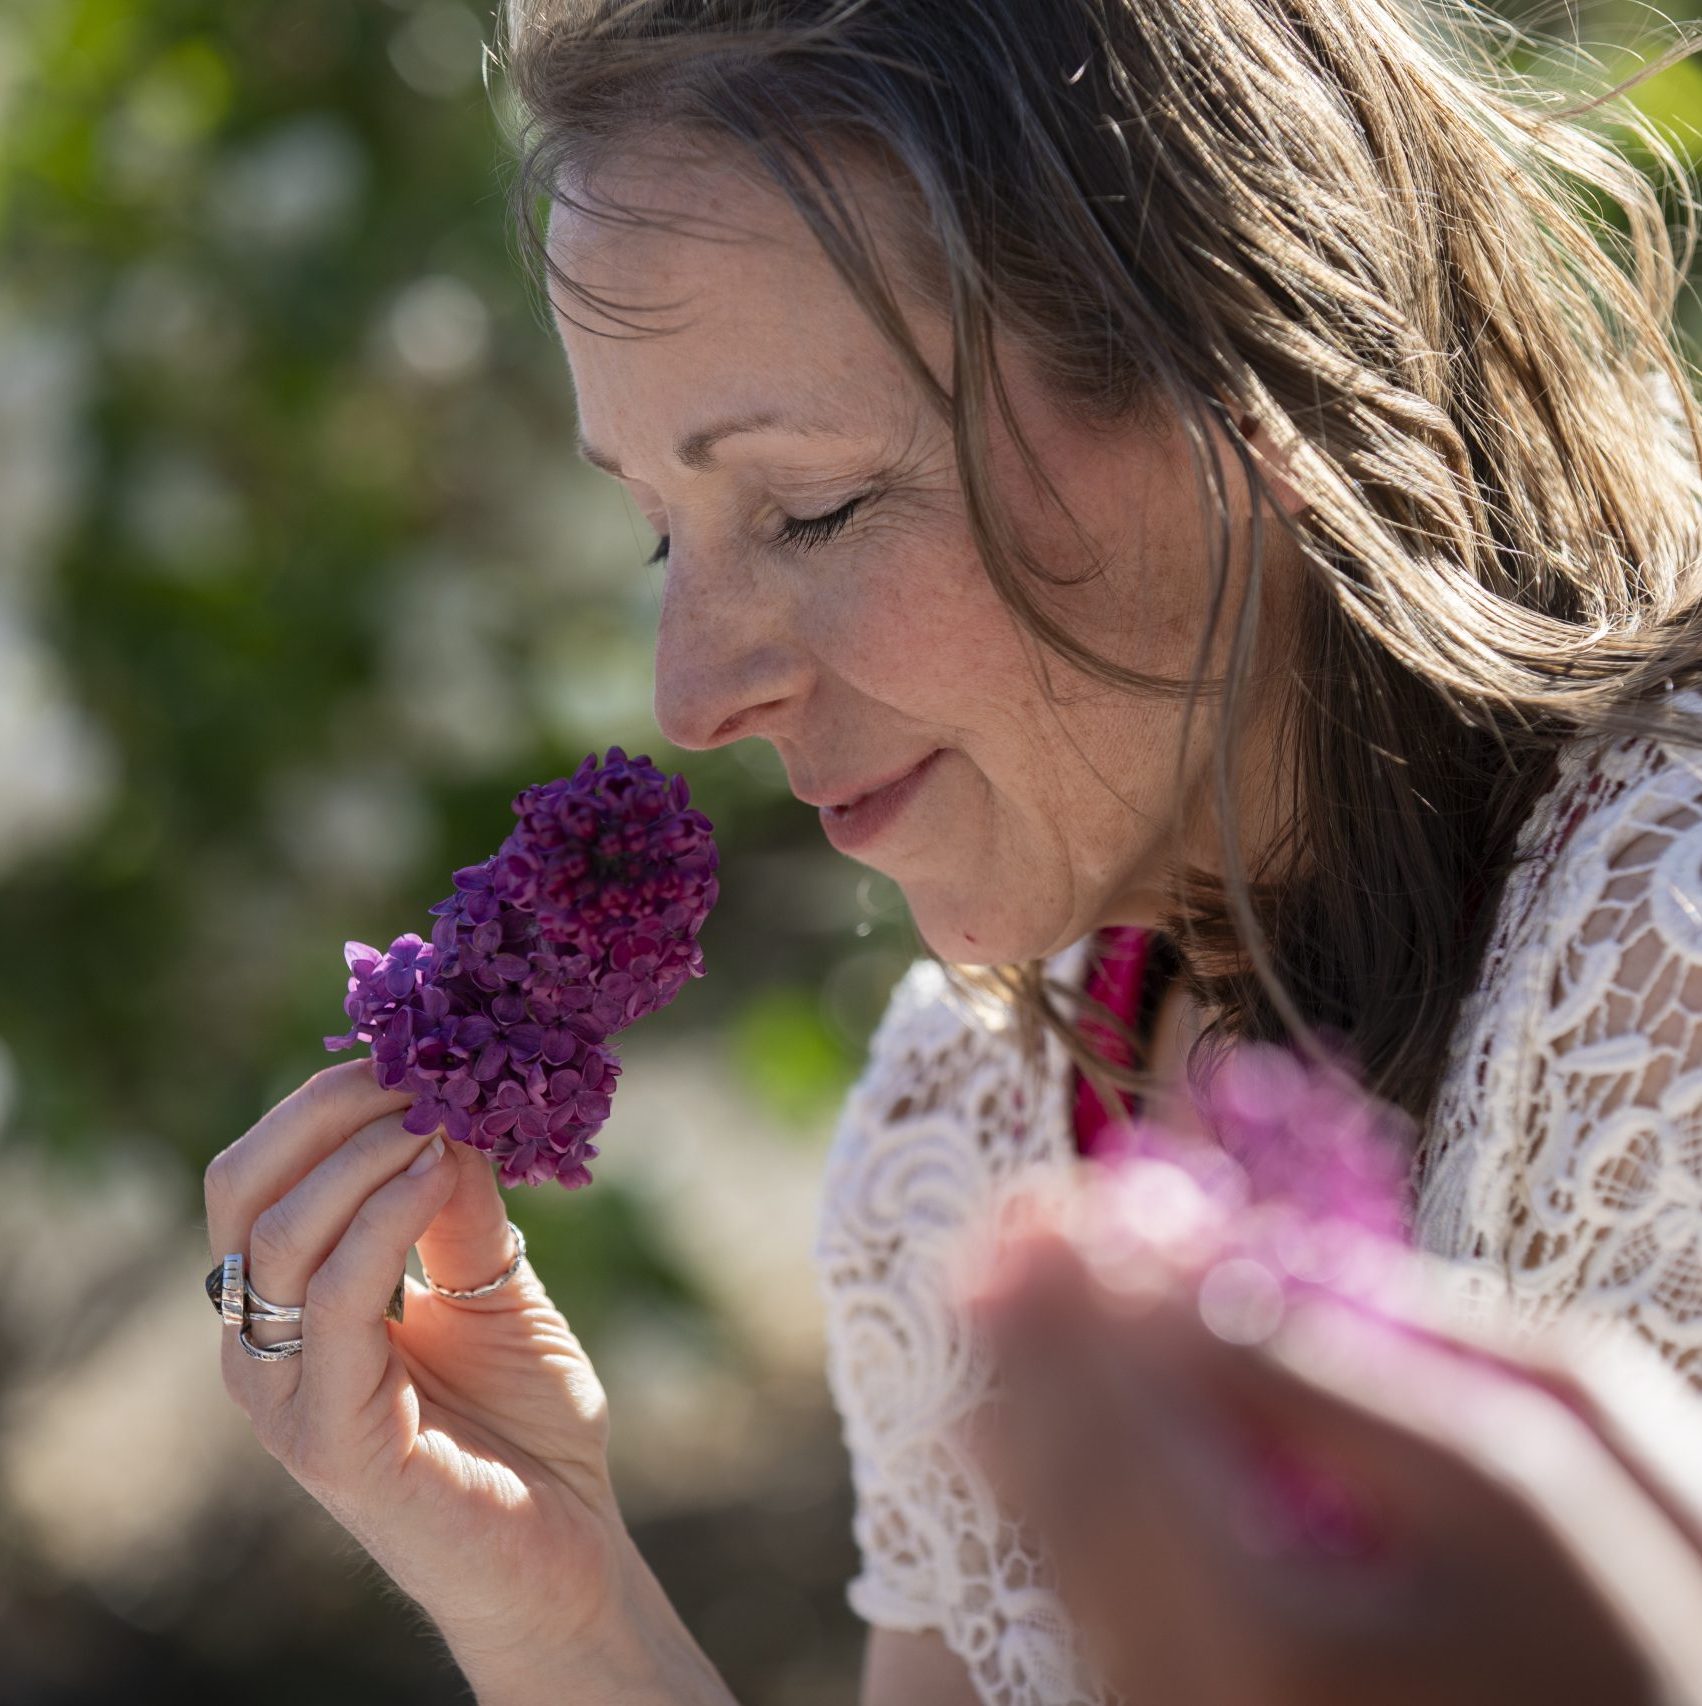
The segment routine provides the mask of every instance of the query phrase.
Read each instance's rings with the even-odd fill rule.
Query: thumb
[[[423,1267],[436,1284],[458,1290],[475,1288],[496,1279],[514,1261],[517,1245],[508,1224],[509,1216],[489,1155],[471,1144],[447,1140],[445,1146],[456,1174],[454,1186],[439,1212],[415,1244]],[[508,1303],[507,1295],[493,1292],[488,1299],[458,1300],[478,1304]]]

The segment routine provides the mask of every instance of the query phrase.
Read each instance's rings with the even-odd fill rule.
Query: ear
[[[1311,506],[1288,482],[1285,476],[1286,459],[1276,451],[1262,423],[1252,414],[1232,414],[1238,430],[1245,439],[1267,482],[1272,500],[1290,516],[1298,518]]]

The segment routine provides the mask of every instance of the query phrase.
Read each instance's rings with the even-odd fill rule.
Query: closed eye
[[[824,516],[809,518],[787,517],[779,531],[778,542],[799,548],[809,548],[827,542],[844,528],[854,513],[867,499],[868,494],[863,494]],[[647,564],[652,565],[666,561],[671,536],[663,534]]]
[[[823,543],[835,536],[848,522],[852,515],[866,499],[861,496],[851,500],[836,510],[822,517],[803,519],[788,517],[780,531],[780,538],[786,543],[805,548]]]

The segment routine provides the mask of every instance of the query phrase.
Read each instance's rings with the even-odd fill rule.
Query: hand
[[[1657,1672],[1675,1697],[1702,1672],[1702,1554],[1685,1510],[1662,1494],[1658,1466],[1634,1461],[1584,1375],[1539,1352],[1523,1370],[1513,1349],[1449,1343],[1430,1323],[1399,1324],[1321,1298],[1301,1303],[1262,1341],[1236,1344],[1206,1328],[1197,1299],[1208,1251],[1108,1264],[1066,1217],[1040,1210],[963,1302],[990,1331],[1006,1404],[968,1439],[1004,1499],[1037,1527],[1056,1568],[1059,1589],[1105,1678],[1135,1701],[1379,1706],[1438,1701],[1560,1706],[1649,1701]],[[1270,1499],[1274,1464],[1312,1474],[1315,1494],[1299,1513]]]
[[[478,1299],[446,1300],[408,1277],[403,1323],[383,1314],[413,1244],[435,1282],[458,1290],[479,1286],[504,1271],[514,1254],[507,1213],[487,1157],[455,1141],[420,1177],[402,1171],[429,1143],[401,1127],[409,1096],[380,1089],[365,1059],[319,1071],[211,1162],[204,1178],[211,1257],[244,1250],[255,1291],[272,1302],[305,1305],[300,1324],[250,1323],[257,1346],[300,1335],[301,1354],[273,1363],[249,1357],[230,1327],[222,1335],[223,1381],[265,1447],[442,1626],[456,1648],[545,1642],[553,1652],[608,1637],[623,1612],[628,1545],[607,1472],[608,1414],[603,1390],[582,1348],[525,1260],[510,1283]]]

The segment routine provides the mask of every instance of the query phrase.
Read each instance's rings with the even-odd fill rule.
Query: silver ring
[[[245,1292],[245,1257],[241,1251],[224,1256],[220,1269],[208,1275],[208,1288],[211,1295],[216,1278],[219,1289],[214,1301],[226,1325],[242,1328],[246,1325]]]
[[[278,1361],[301,1353],[304,1341],[299,1337],[281,1342],[275,1346],[267,1347],[257,1346],[250,1339],[245,1325],[238,1333],[239,1342],[249,1355],[262,1361]]]
[[[515,1276],[527,1250],[522,1230],[510,1219],[507,1224],[515,1239],[516,1251],[513,1259],[505,1271],[492,1281],[478,1287],[469,1289],[454,1289],[441,1286],[432,1280],[422,1261],[421,1267],[425,1282],[429,1289],[441,1296],[458,1299],[479,1297],[488,1294],[505,1285]]]
[[[250,1320],[259,1319],[286,1322],[299,1322],[302,1318],[303,1306],[285,1306],[272,1303],[262,1298],[254,1289],[251,1283],[245,1280],[245,1293],[250,1307],[248,1311]]]
[[[241,1328],[250,1320],[259,1319],[283,1322],[301,1321],[303,1306],[276,1305],[260,1297],[246,1277],[244,1256],[239,1252],[227,1256],[206,1277],[205,1288],[215,1310],[219,1312],[226,1325]],[[405,1273],[399,1278],[385,1311],[385,1317],[400,1322],[404,1319]]]
[[[275,1304],[261,1297],[254,1288],[246,1273],[246,1259],[242,1251],[225,1255],[220,1266],[208,1274],[206,1284],[207,1293],[227,1326],[243,1327],[250,1318],[289,1322],[300,1321],[302,1306],[287,1306]]]

